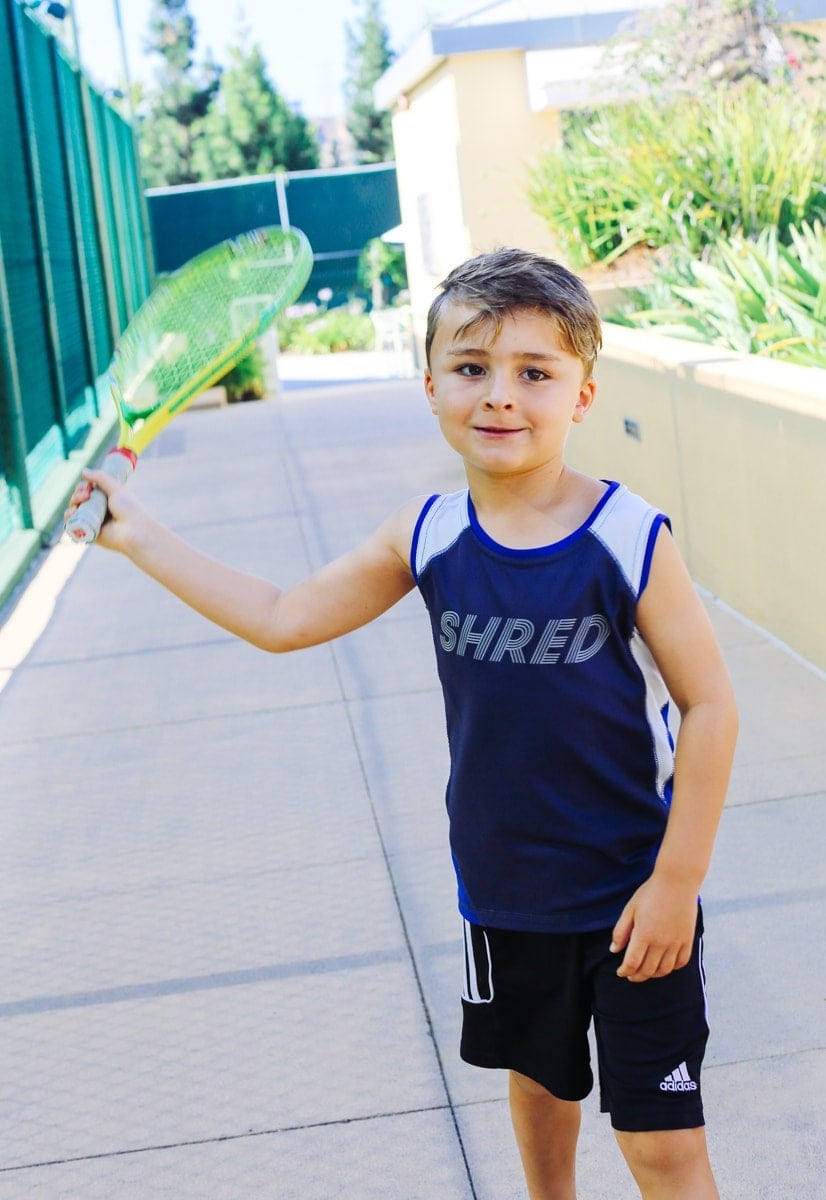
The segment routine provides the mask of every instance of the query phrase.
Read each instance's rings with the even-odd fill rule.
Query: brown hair
[[[530,310],[545,314],[553,319],[565,350],[581,359],[588,377],[592,373],[602,341],[600,317],[589,291],[579,278],[559,263],[535,253],[515,248],[501,248],[475,257],[453,269],[439,285],[440,291],[432,303],[428,315],[425,348],[426,358],[429,366],[431,346],[445,306],[453,301],[473,307],[477,310],[460,332],[464,333],[473,327],[490,324],[497,336],[505,317],[521,310]]]

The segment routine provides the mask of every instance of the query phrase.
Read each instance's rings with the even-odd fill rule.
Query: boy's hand
[[[613,930],[611,950],[616,953],[626,950],[616,975],[633,983],[665,976],[687,964],[691,956],[696,928],[698,898],[696,889],[658,878],[655,872],[637,891],[625,907]]]
[[[80,504],[89,498],[93,487],[97,487],[107,495],[108,513],[96,540],[101,546],[128,554],[137,537],[142,523],[148,521],[148,515],[125,486],[105,472],[96,470],[83,470],[82,479],[75,488],[64,515],[64,520],[69,518]]]

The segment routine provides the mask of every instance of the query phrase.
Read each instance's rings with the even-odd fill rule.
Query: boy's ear
[[[592,375],[582,383],[578,399],[571,419],[575,423],[579,423],[583,421],[594,402],[596,391],[596,382]]]
[[[425,391],[432,414],[436,415],[437,411],[437,405],[433,378],[427,367],[424,372],[424,383]]]

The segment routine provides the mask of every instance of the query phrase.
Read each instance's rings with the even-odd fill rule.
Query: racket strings
[[[121,339],[111,369],[111,382],[123,417],[130,426],[148,420],[154,412],[167,408],[175,410],[240,360],[278,312],[299,295],[312,269],[312,252],[306,239],[299,231],[274,228],[248,233],[203,253],[161,282]]]

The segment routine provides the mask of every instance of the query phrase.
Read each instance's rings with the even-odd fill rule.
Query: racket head
[[[202,392],[238,363],[283,310],[300,295],[312,270],[313,256],[308,240],[300,230],[273,226],[250,231],[210,248],[160,280],[119,339],[109,370],[110,389],[120,420],[119,444],[139,454],[166,424]]]

